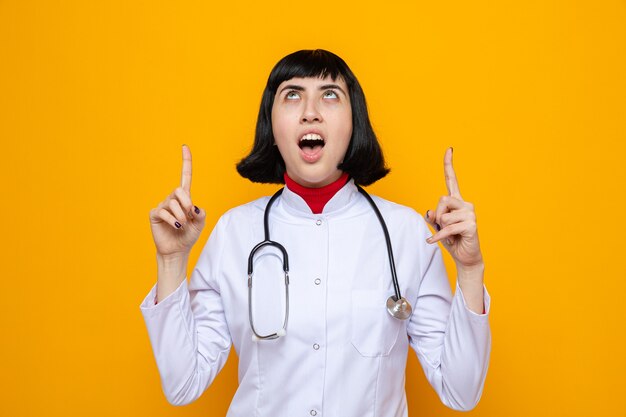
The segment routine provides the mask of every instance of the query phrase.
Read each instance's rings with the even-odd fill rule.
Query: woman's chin
[[[339,179],[342,175],[342,171],[336,170],[335,172],[319,173],[306,173],[301,176],[288,174],[290,178],[300,185],[310,188],[320,188],[330,184]]]

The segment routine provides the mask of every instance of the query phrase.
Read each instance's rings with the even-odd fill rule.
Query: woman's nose
[[[312,101],[306,101],[301,118],[301,123],[309,123],[315,121],[319,122],[323,121],[322,116],[317,107],[316,103]]]

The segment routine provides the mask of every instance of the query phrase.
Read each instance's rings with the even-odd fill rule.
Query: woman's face
[[[310,78],[293,78],[280,84],[277,90],[272,109],[272,120],[273,134],[281,155],[285,163],[288,176],[301,185],[308,187],[321,187],[338,180],[342,173],[337,167],[344,157],[352,135],[352,111],[347,86],[340,76],[334,81],[329,77],[323,78]]]

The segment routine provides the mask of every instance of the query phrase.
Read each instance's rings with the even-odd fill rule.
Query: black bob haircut
[[[370,123],[364,94],[358,81],[343,59],[327,50],[317,49],[315,50],[300,50],[284,57],[273,68],[269,76],[262,98],[256,126],[255,138],[252,151],[235,166],[239,174],[253,182],[264,183],[284,183],[285,163],[274,143],[271,115],[274,100],[278,87],[282,82],[296,77],[301,78],[314,77],[325,78],[329,75],[334,82],[340,76],[347,86],[352,109],[352,136],[343,161],[337,166],[340,170],[347,173],[359,185],[369,185],[386,176],[389,171],[385,164],[381,147]]]

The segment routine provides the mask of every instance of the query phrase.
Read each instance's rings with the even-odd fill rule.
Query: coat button
[[[317,415],[317,411],[315,410],[311,410],[310,413],[311,416],[315,416]]]
[[[319,218],[316,222],[316,225],[319,226],[322,224],[322,220],[320,219]]]
[[[315,343],[313,346],[313,347],[315,350],[319,350],[320,346],[319,344]]]
[[[315,284],[316,285],[320,285],[321,283],[321,279],[317,278],[317,280],[316,278],[314,282]]]

